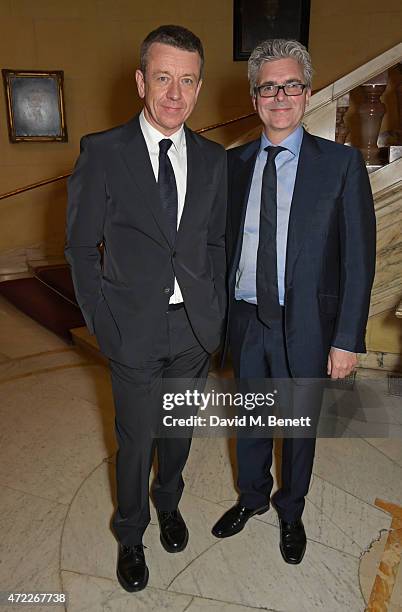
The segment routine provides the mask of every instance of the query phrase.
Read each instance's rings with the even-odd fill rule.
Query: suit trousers
[[[257,306],[246,302],[234,300],[229,328],[229,339],[235,374],[240,392],[255,392],[256,384],[260,388],[262,378],[285,379],[279,395],[281,400],[294,402],[290,410],[295,416],[308,415],[316,415],[312,421],[316,425],[322,398],[322,384],[308,381],[303,386],[297,386],[292,382],[287,357],[284,324],[284,308],[281,309],[281,317],[268,327],[258,317]],[[281,486],[271,500],[280,517],[287,522],[294,521],[302,515],[311,477],[315,450],[315,428],[310,438],[284,437],[282,447]],[[238,486],[241,504],[252,509],[268,505],[273,483],[273,478],[270,472],[272,464],[273,439],[261,437],[238,437],[237,444],[238,474]],[[292,387],[297,390],[293,397]]]
[[[180,500],[184,485],[182,474],[190,449],[191,438],[178,438],[158,437],[163,410],[162,398],[168,379],[191,379],[194,388],[203,389],[209,369],[209,354],[202,348],[193,332],[184,307],[179,309],[167,311],[159,323],[160,329],[156,336],[151,357],[141,367],[132,368],[110,359],[110,367],[115,408],[115,427],[118,446],[116,469],[118,506],[113,519],[113,527],[118,540],[125,545],[131,546],[141,543],[143,534],[150,521],[149,494],[149,477],[156,449],[158,460],[158,468],[152,487],[152,496],[157,509],[167,511],[176,509]]]

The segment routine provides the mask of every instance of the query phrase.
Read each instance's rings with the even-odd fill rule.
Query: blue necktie
[[[175,241],[177,229],[178,199],[176,181],[172,165],[167,153],[170,147],[174,143],[169,139],[162,139],[159,143],[159,162],[158,183],[161,202],[168,221],[169,237],[172,245]]]
[[[267,152],[267,159],[263,174],[261,196],[259,242],[257,254],[257,265],[256,278],[258,313],[261,320],[268,326],[275,320],[279,319],[281,314],[278,291],[277,258],[277,178],[275,157],[286,148],[269,146],[265,148]]]

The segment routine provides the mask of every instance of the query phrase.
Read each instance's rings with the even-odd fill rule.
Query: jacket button
[[[164,287],[163,292],[166,294],[170,294],[171,292],[171,291],[170,287]]]

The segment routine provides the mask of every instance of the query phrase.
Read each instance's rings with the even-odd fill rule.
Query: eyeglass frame
[[[272,98],[277,96],[280,90],[282,90],[284,94],[288,97],[294,97],[299,96],[303,94],[307,87],[306,83],[292,82],[282,84],[270,84],[266,83],[259,86],[254,87],[255,94],[259,94],[260,97],[265,98]],[[294,85],[295,84],[302,86],[302,92],[294,94],[290,94],[286,93],[285,88],[290,85]],[[268,85],[272,86],[276,88],[276,92],[272,95],[268,96],[263,96],[260,92],[261,88],[265,87]]]

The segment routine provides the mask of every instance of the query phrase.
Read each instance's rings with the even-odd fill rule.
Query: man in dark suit
[[[123,588],[130,592],[144,589],[148,580],[148,571],[143,553],[142,536],[150,520],[148,483],[155,447],[158,454],[158,472],[152,489],[159,520],[162,544],[168,552],[179,552],[188,544],[188,530],[178,508],[184,485],[182,473],[190,448],[190,439],[158,437],[162,404],[163,384],[166,379],[188,379],[202,381],[207,377],[210,354],[219,347],[226,305],[225,276],[226,156],[222,147],[195,134],[184,125],[195,106],[202,82],[203,50],[200,40],[191,32],[179,26],[161,26],[146,37],[141,48],[141,67],[136,73],[137,89],[144,102],[143,111],[126,125],[82,138],[80,156],[69,184],[66,256],[71,265],[76,294],[89,330],[95,332],[102,351],[109,358],[116,414],[118,507],[113,520],[113,527],[119,541],[118,578]],[[99,250],[100,243],[104,246],[102,260]]]
[[[293,410],[298,414],[307,413],[321,404],[322,385],[308,379],[345,378],[357,364],[357,353],[365,351],[365,332],[375,265],[375,215],[367,172],[359,150],[307,134],[300,124],[310,96],[312,71],[310,56],[299,42],[280,39],[266,40],[254,50],[249,59],[249,77],[252,100],[265,128],[260,139],[228,151],[228,212],[227,249],[229,261],[229,314],[228,337],[236,376],[242,388],[252,390],[251,379],[288,379],[287,387],[293,387]],[[288,436],[283,440],[281,486],[272,499],[280,520],[280,549],[285,562],[296,564],[302,560],[306,546],[306,536],[301,518],[311,477],[315,447],[315,433],[307,437]],[[213,528],[214,536],[225,538],[241,531],[250,517],[267,511],[273,481],[270,471],[272,460],[272,438],[250,437],[237,438],[239,502],[227,511]]]

